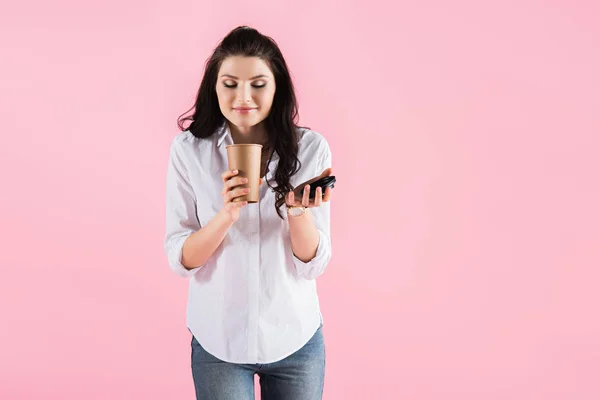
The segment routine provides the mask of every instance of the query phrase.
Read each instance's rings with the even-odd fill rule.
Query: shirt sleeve
[[[307,262],[303,262],[293,254],[294,263],[298,274],[306,279],[315,279],[323,273],[331,258],[332,252],[332,248],[330,234],[330,201],[322,204],[318,207],[310,208],[310,211],[313,217],[313,221],[319,234],[319,242],[315,257]],[[326,169],[332,166],[330,146],[325,141],[324,149],[319,160],[317,174],[321,174]]]
[[[166,234],[164,240],[164,249],[167,256],[169,265],[172,271],[176,274],[183,277],[188,277],[194,274],[202,265],[189,270],[183,266],[181,262],[183,245],[188,236],[200,229],[201,227],[196,214],[196,198],[190,183],[186,168],[180,153],[178,137],[176,137],[171,144],[170,155],[168,165],[166,183]]]

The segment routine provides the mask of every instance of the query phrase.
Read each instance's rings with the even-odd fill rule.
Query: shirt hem
[[[193,333],[192,328],[188,325],[187,327],[191,334],[195,337],[198,342],[207,353],[221,361],[228,363],[235,364],[251,364],[255,365],[260,364],[271,364],[282,360],[292,355],[304,347],[316,333],[319,328],[323,325],[323,320],[322,315],[319,311],[319,317],[317,321],[316,327],[310,330],[310,333],[307,338],[303,339],[298,346],[295,346],[292,350],[287,352],[282,355],[275,358],[262,361],[254,360],[226,359],[220,356],[216,355],[213,351],[208,349],[202,342],[202,341],[198,336]]]

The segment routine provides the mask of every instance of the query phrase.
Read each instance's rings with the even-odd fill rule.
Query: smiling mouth
[[[256,108],[234,108],[234,111],[241,114],[248,114],[252,112],[256,111]]]

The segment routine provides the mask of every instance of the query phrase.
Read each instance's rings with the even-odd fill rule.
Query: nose
[[[250,88],[248,88],[244,86],[242,86],[240,90],[239,95],[238,101],[241,103],[250,103],[252,98]]]

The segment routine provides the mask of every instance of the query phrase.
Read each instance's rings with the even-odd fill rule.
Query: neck
[[[234,143],[239,144],[258,144],[265,145],[267,141],[267,136],[266,131],[263,123],[250,127],[239,127],[232,124],[228,122],[232,138]]]

